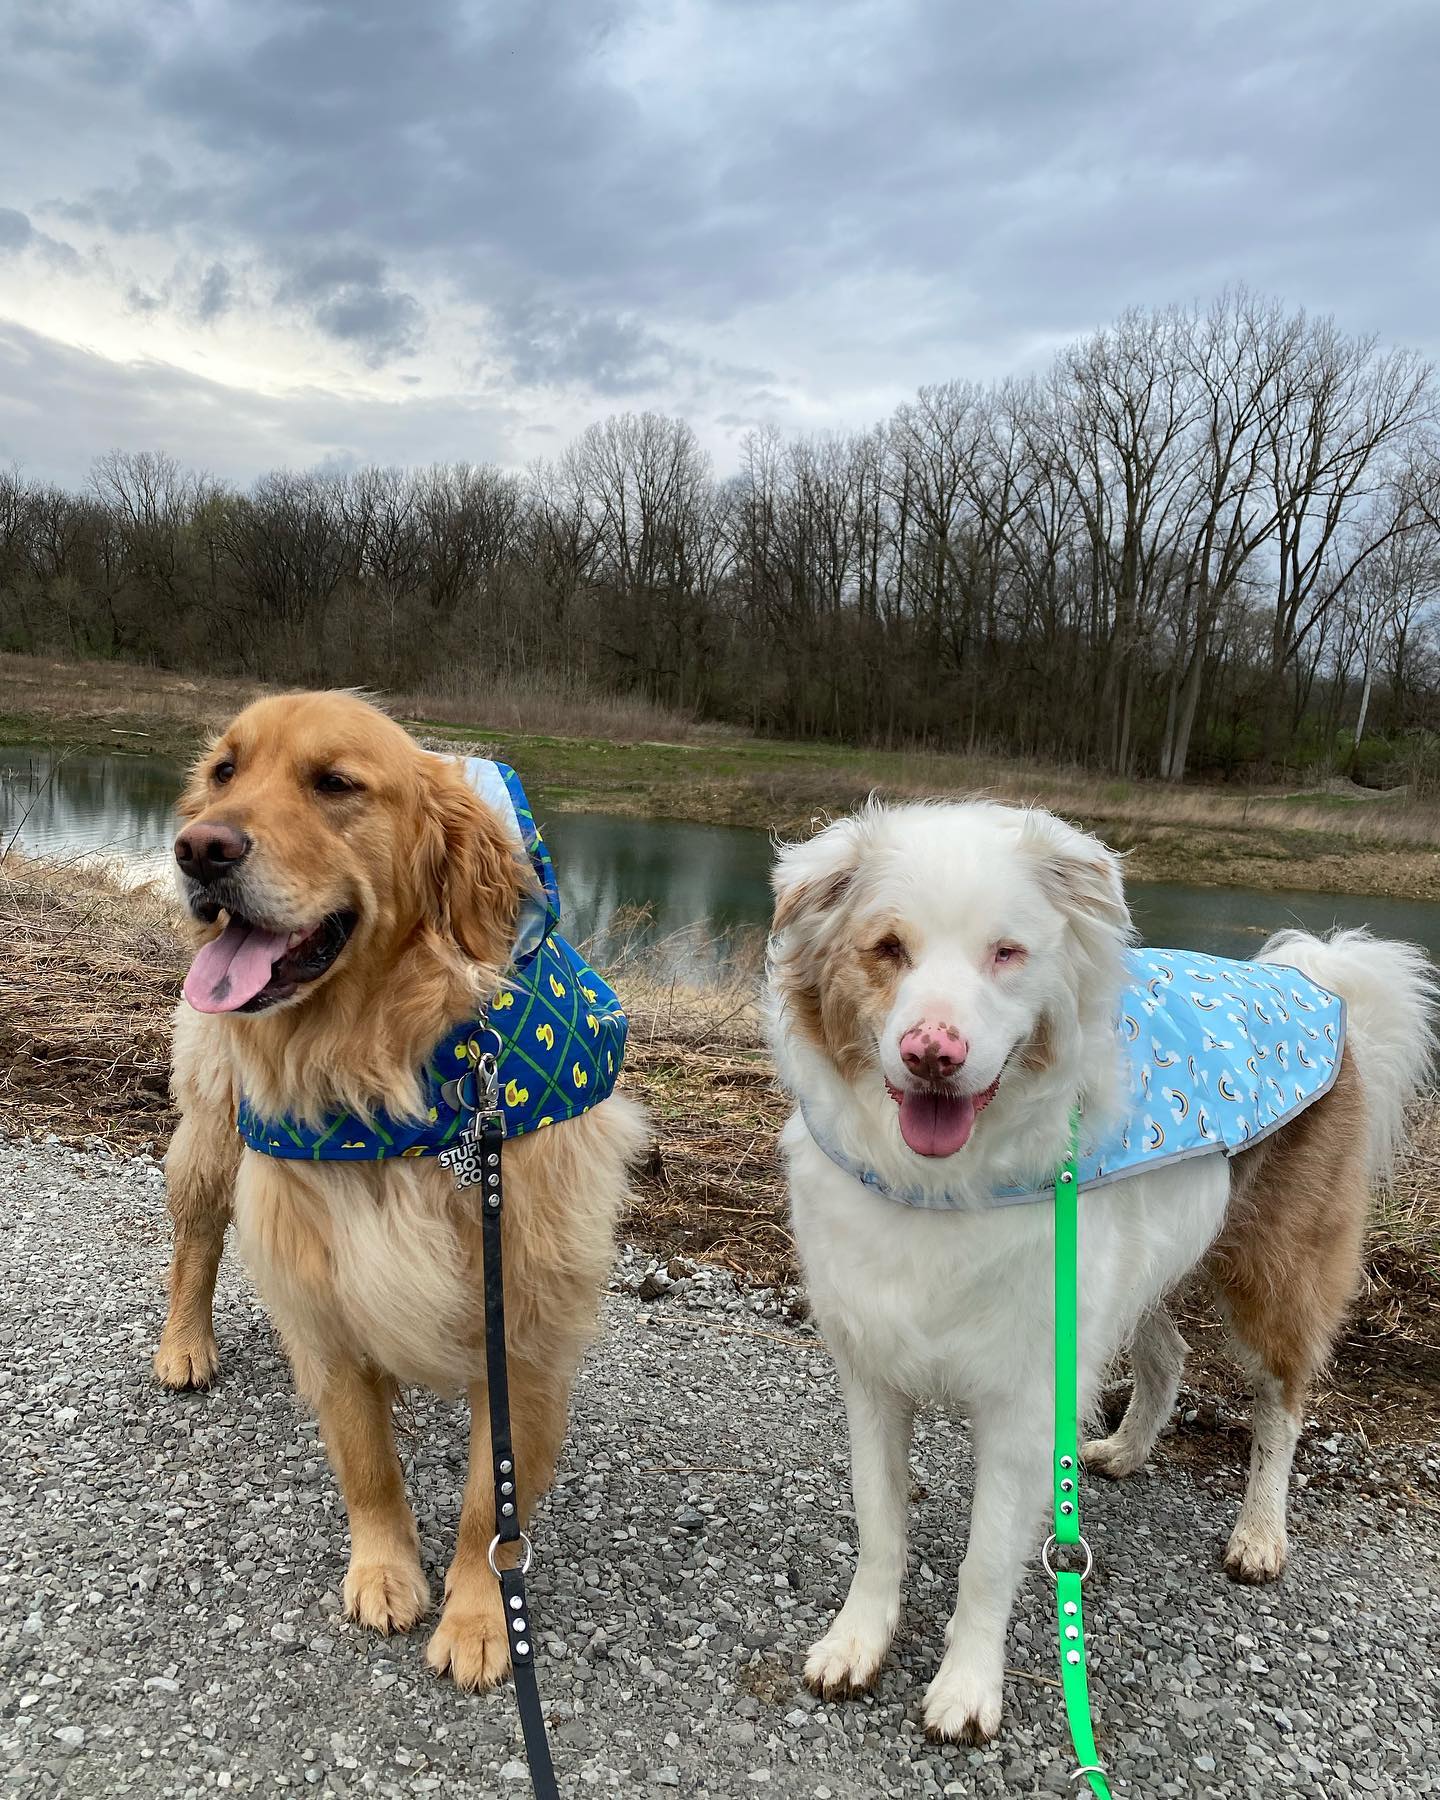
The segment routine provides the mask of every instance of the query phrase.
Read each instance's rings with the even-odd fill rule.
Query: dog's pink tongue
[[[204,1013],[222,1013],[237,1009],[256,996],[269,982],[274,965],[287,948],[288,940],[286,934],[268,932],[252,925],[230,922],[220,936],[204,945],[195,957],[182,988],[189,1005]]]
[[[952,1096],[922,1091],[907,1091],[902,1097],[899,1110],[899,1126],[906,1144],[918,1154],[935,1157],[950,1156],[963,1147],[971,1134],[977,1111],[973,1097]]]

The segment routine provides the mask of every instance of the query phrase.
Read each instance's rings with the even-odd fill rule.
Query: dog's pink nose
[[[957,1072],[967,1058],[969,1042],[950,1025],[934,1021],[922,1020],[907,1030],[899,1041],[900,1055],[907,1069],[917,1076],[932,1081],[948,1078]]]

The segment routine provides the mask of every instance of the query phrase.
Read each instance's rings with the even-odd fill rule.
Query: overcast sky
[[[1238,280],[1392,341],[1440,351],[1436,214],[1440,9],[1427,0],[1289,4],[1075,0],[498,0],[6,0],[0,11],[0,462],[75,484],[106,448],[157,448],[239,482],[270,466],[461,459],[527,463],[606,412],[654,407],[687,415],[724,470],[743,432],[762,421],[801,431],[870,424],[922,382],[1023,370],[1129,305],[1204,298]]]

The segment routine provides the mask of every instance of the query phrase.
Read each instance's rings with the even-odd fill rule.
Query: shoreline
[[[499,753],[522,770],[533,794],[552,812],[602,813],[802,836],[817,819],[850,810],[873,792],[895,800],[978,793],[1019,804],[1040,803],[1094,832],[1126,857],[1127,874],[1133,881],[1440,901],[1440,808],[1354,790],[1256,793],[1210,786],[1114,780],[1079,771],[995,759],[747,738],[700,728],[685,742],[531,732],[418,716],[401,701],[394,711],[409,730],[432,748]],[[267,689],[259,683],[193,678],[117,664],[70,664],[0,655],[0,747],[29,746],[79,754],[158,757],[183,767],[225,717]]]

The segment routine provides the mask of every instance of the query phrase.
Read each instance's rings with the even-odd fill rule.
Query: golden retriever
[[[352,1548],[343,1593],[347,1614],[384,1633],[414,1626],[430,1599],[394,1439],[390,1412],[398,1383],[469,1392],[472,1412],[471,1462],[456,1547],[427,1661],[466,1688],[485,1688],[509,1672],[509,1654],[498,1586],[486,1562],[496,1525],[485,1396],[481,1226],[434,1157],[358,1163],[283,1161],[243,1148],[234,1121],[240,1092],[263,1112],[317,1119],[333,1108],[414,1113],[423,1060],[448,1029],[482,1012],[507,963],[529,874],[500,821],[451,762],[423,751],[378,709],[346,693],[310,693],[263,699],[241,713],[197,762],[179,807],[186,823],[176,843],[182,893],[203,930],[187,993],[175,1019],[173,1085],[182,1116],[166,1161],[175,1238],[169,1312],[153,1367],[168,1387],[205,1386],[217,1368],[211,1304],[224,1233],[233,1212],[240,1248],[280,1330],[300,1391],[315,1408],[348,1513]],[[577,1362],[593,1330],[631,1164],[643,1142],[643,1112],[616,1094],[582,1116],[508,1145],[504,1245],[509,1381],[522,1522],[553,1476]]]

